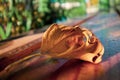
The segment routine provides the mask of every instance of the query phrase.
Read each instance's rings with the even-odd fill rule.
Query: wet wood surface
[[[106,14],[104,13],[97,16],[85,23],[81,25],[81,26],[85,27],[89,29],[93,32],[95,33],[95,34],[100,40],[103,44],[105,49],[105,53],[104,53],[102,62],[99,64],[93,64],[86,62],[78,60],[70,60],[66,63],[60,68],[55,72],[48,78],[45,80],[120,80],[120,48],[120,16],[117,15],[119,14],[113,13]]]
[[[105,48],[105,53],[104,53],[102,62],[98,64],[94,64],[87,62],[75,59],[71,60],[55,59],[48,60],[47,58],[43,56],[35,57],[25,62],[24,62],[27,66],[23,69],[12,74],[6,79],[11,80],[120,80],[120,42],[120,18],[117,14],[113,12],[114,13],[102,13],[98,15],[92,19],[85,23],[81,25],[89,29],[100,39],[103,44]],[[74,20],[70,20],[74,23],[76,22],[73,22],[81,19],[77,18]],[[67,25],[67,22],[66,23]]]

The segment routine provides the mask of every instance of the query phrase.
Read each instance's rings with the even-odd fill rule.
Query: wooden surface
[[[114,13],[102,13],[85,23],[81,25],[89,29],[93,32],[94,32],[96,36],[100,39],[103,44],[105,48],[105,53],[104,53],[102,62],[99,64],[94,64],[87,62],[79,60],[74,59],[72,60],[68,60],[58,59],[60,60],[54,59],[48,60],[47,58],[43,56],[35,57],[25,62],[27,65],[25,68],[15,73],[10,75],[7,79],[10,80],[120,80],[120,42],[120,18],[117,14],[113,12]],[[81,20],[77,18],[75,20],[71,20],[71,22],[76,23],[73,21]],[[67,22],[66,23],[67,25]]]
[[[17,39],[9,42],[11,42],[11,44],[10,45],[5,47],[6,48],[1,48],[0,51],[0,56],[4,55],[5,54],[11,54],[8,52],[10,52],[14,49],[24,45],[30,43],[30,42],[35,40],[41,38],[42,34],[41,33],[39,34],[33,35],[20,38],[21,39]]]
[[[0,50],[0,71],[4,70],[6,66],[7,66],[12,63],[21,59],[31,54],[35,51],[40,48],[41,40],[42,33],[38,34],[37,34],[25,37],[11,41],[10,41],[11,44],[8,45],[8,44],[7,45],[7,46],[1,49]],[[10,43],[8,41],[7,43]],[[5,44],[6,46],[6,43]]]
[[[89,29],[93,32],[94,32],[96,36],[100,39],[103,44],[105,48],[105,53],[104,53],[102,62],[99,64],[93,64],[86,62],[78,60],[70,60],[66,63],[60,68],[55,72],[48,78],[45,80],[120,80],[120,16],[113,12],[108,14],[102,13],[85,23],[81,25]]]

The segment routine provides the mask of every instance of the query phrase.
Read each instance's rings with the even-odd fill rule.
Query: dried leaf
[[[40,49],[42,54],[52,56],[50,57],[57,58],[66,58],[70,59],[75,58],[91,62],[95,63],[99,63],[101,60],[102,56],[104,52],[104,48],[100,41],[98,39],[92,32],[85,28],[81,28],[78,26],[73,27],[61,25],[55,24],[54,24],[50,26],[43,35],[42,40],[41,48]]]

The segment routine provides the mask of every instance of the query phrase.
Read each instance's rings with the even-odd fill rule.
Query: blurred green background
[[[42,28],[46,25],[48,25],[54,23],[62,22],[67,20],[68,19],[83,16],[99,12],[100,11],[110,12],[112,8],[115,9],[120,9],[119,7],[120,3],[120,0],[0,0],[0,40],[4,40],[9,38],[12,37],[20,35],[23,33],[27,32],[31,30],[41,29]]]

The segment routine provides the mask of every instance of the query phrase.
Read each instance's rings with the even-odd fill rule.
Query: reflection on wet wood
[[[17,71],[12,73],[13,74],[7,75],[4,77],[2,77],[2,79],[13,80],[27,80],[25,79],[30,80],[43,80],[43,78],[48,76],[52,73],[56,71],[60,66],[64,64],[67,60],[62,59],[58,60],[54,59],[48,59],[47,57],[43,56],[39,56],[35,57],[27,61],[23,62],[15,67],[17,68],[15,69],[19,69],[19,68],[24,66],[25,67]]]
[[[120,75],[120,68],[119,70],[120,64],[120,59],[117,57],[120,57],[120,53],[119,53],[115,54],[115,55],[111,57],[107,60],[99,64],[93,64],[91,63],[78,60],[71,60],[66,63],[60,68],[46,79],[44,80],[120,80],[119,73]]]
[[[18,67],[23,66],[23,64],[27,65],[27,67],[23,69],[22,70],[10,75],[8,78],[12,80],[26,80],[26,79],[30,80],[34,80],[43,78],[50,75],[52,72],[56,71],[53,75],[52,74],[53,78],[48,78],[48,80],[51,79],[51,80],[56,77],[57,78],[59,78],[55,80],[61,80],[63,77],[63,80],[69,80],[67,79],[72,80],[77,80],[77,78],[83,79],[86,78],[88,80],[94,80],[94,74],[96,77],[100,77],[99,76],[102,72],[103,69],[102,69],[101,65],[97,65],[90,63],[78,60],[70,60],[63,65],[59,70],[58,68],[66,61],[62,60],[54,61],[55,60],[49,61],[48,60],[47,62],[44,61],[48,58],[44,57],[38,57],[34,58],[26,62],[25,62],[18,66]],[[43,62],[45,62],[43,65],[42,61]],[[57,71],[55,70],[58,69]],[[68,77],[69,75],[69,79]]]
[[[102,64],[94,64],[87,62],[82,61],[75,59],[77,60],[71,60],[69,61],[64,65],[60,68],[53,74],[48,78],[45,80],[95,80],[99,78],[100,76],[104,74],[104,70],[102,66],[100,65]]]
[[[116,54],[108,58],[107,60],[100,63],[99,64],[95,64],[83,61],[77,59],[73,59],[66,62],[66,60],[61,60],[63,59],[57,60],[53,60],[49,61],[46,63],[41,65],[40,63],[44,60],[44,57],[42,61],[42,58],[39,58],[35,61],[33,62],[35,63],[26,68],[14,74],[9,77],[9,80],[27,80],[25,79],[30,80],[120,80],[119,73],[120,75],[120,71],[119,69],[120,65],[120,61],[119,56],[120,58],[120,53],[116,53]],[[61,64],[65,63],[64,64],[64,65]]]

